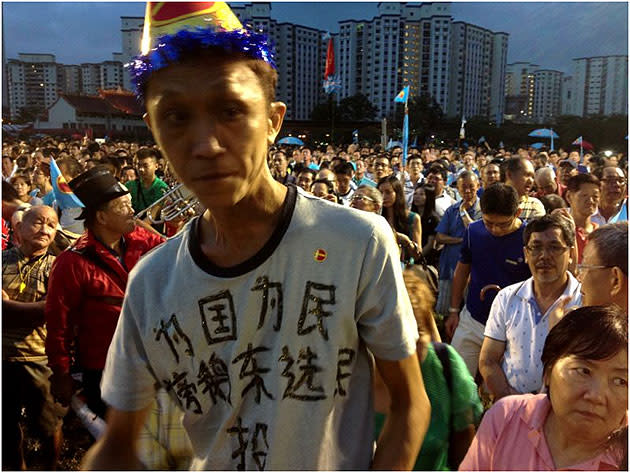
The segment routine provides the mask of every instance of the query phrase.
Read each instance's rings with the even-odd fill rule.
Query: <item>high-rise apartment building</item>
[[[563,77],[563,73],[559,71],[546,69],[538,69],[533,74],[534,78],[533,109],[533,118],[535,122],[540,123],[552,121],[562,113],[561,104]]]
[[[572,109],[573,93],[574,95],[572,76],[567,76],[565,75],[562,80],[561,93],[561,115],[572,115],[573,113]]]
[[[241,6],[231,6],[232,10],[242,23],[250,25],[254,30],[263,32],[269,35],[276,48],[276,60],[279,74],[276,94],[278,99],[287,104],[286,118],[296,120],[308,120],[312,111],[317,104],[324,100],[322,87],[327,44],[323,39],[325,32],[314,28],[287,23],[279,23],[271,17],[271,4],[267,2],[245,4]]]
[[[508,34],[497,33],[466,23],[452,21],[450,3],[432,3],[414,4],[382,2],[378,4],[378,16],[370,20],[348,20],[340,22],[339,67],[342,85],[341,98],[359,93],[365,94],[377,108],[382,116],[388,116],[394,109],[393,97],[403,86],[409,85],[412,96],[427,94],[433,97],[448,116],[482,116],[492,119],[503,114],[504,102],[503,93]]]
[[[495,32],[467,23],[458,21],[451,24],[451,52],[450,85],[448,115],[469,117],[478,116],[501,122],[505,106],[504,90],[508,41],[508,33]]]
[[[573,71],[571,88],[573,94],[569,106],[571,114],[579,116],[628,114],[628,55],[614,55],[612,56],[604,56],[573,59]]]
[[[528,120],[532,118],[534,114],[534,91],[535,87],[534,78],[534,72],[540,68],[540,65],[527,62],[517,62],[506,65],[505,84],[505,98],[506,96],[505,114],[506,118],[513,120]]]
[[[59,82],[58,66],[55,60],[55,56],[51,54],[41,54],[19,53],[19,59],[9,59],[7,63],[7,75],[10,116],[13,120],[18,117],[22,108],[36,113],[44,110],[54,103],[58,96]]]
[[[144,21],[144,17],[131,17],[123,16],[121,19],[121,30],[122,48],[120,53],[114,53],[112,58],[116,61],[120,61],[123,65],[129,62],[132,58],[140,53],[141,40]],[[123,88],[127,90],[132,90],[130,75],[125,68],[123,76]]]

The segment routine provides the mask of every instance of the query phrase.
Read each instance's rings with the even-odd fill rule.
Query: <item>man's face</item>
[[[576,163],[576,164],[580,162],[580,156],[579,152],[575,151],[573,151],[569,153],[568,159]]]
[[[555,180],[551,175],[547,174],[542,174],[536,177],[536,184],[537,188],[541,195],[546,195],[558,192],[557,191],[557,185]]]
[[[114,233],[123,234],[131,232],[135,227],[134,210],[131,202],[131,198],[130,194],[126,194],[108,202],[103,210],[99,211],[103,218],[103,225],[110,231]]]
[[[311,162],[311,153],[310,149],[306,148],[302,150],[302,154],[303,162],[308,166]]]
[[[286,175],[287,169],[288,164],[284,153],[278,152],[273,157],[272,163],[274,171],[279,175],[282,176]]]
[[[474,164],[474,156],[470,153],[466,153],[463,158],[463,164],[466,169],[471,170]]]
[[[468,177],[466,178],[462,178],[457,181],[457,187],[460,194],[466,206],[470,206],[475,202],[477,195],[476,195],[479,185],[478,180],[473,178]]]
[[[348,193],[350,189],[350,184],[352,179],[352,175],[340,174],[336,174],[337,187],[339,194],[344,195]]]
[[[495,214],[482,214],[482,219],[486,228],[493,236],[497,237],[501,237],[506,235],[512,232],[516,216],[507,216]]]
[[[151,157],[145,159],[139,160],[138,169],[140,176],[143,180],[153,180],[155,177],[155,171],[159,168],[155,159]]]
[[[154,73],[149,81],[146,95],[147,121],[160,148],[168,159],[179,180],[190,189],[206,207],[230,207],[250,195],[270,178],[267,163],[267,150],[279,131],[286,107],[278,102],[269,104],[258,78],[244,60],[212,61],[198,59],[171,65]]]
[[[35,186],[41,190],[43,190],[48,181],[48,178],[41,168],[37,167],[35,169],[33,173],[33,182]]]
[[[519,196],[527,195],[532,188],[533,187],[535,174],[534,168],[531,162],[527,160],[521,160],[521,168],[513,173],[511,173],[510,179],[513,186],[518,192]]]
[[[2,172],[5,177],[8,177],[11,173],[13,169],[13,163],[9,157],[3,157],[2,160]]]
[[[576,215],[587,217],[594,214],[598,209],[600,198],[600,190],[599,186],[594,184],[583,183],[577,191],[573,192],[567,192],[565,196],[570,205],[573,214]]]
[[[411,179],[416,180],[420,177],[423,167],[421,159],[415,157],[408,161],[408,172]]]
[[[625,197],[626,185],[626,179],[621,169],[614,167],[607,167],[603,169],[601,183],[602,197],[605,202],[610,203],[618,203]]]
[[[436,197],[440,197],[443,191],[445,183],[442,174],[435,172],[430,172],[427,177],[427,183],[435,187],[435,193]]]
[[[536,283],[541,284],[550,284],[564,279],[570,262],[570,248],[564,240],[562,236],[562,231],[558,228],[549,228],[543,232],[536,232],[532,233],[525,248],[525,258]]]
[[[55,238],[58,221],[57,214],[51,207],[41,206],[28,211],[21,222],[18,227],[19,237],[24,252],[30,254],[47,249]]]
[[[374,162],[374,174],[377,180],[377,181],[384,177],[391,175],[391,168],[390,163],[388,159],[379,157]]]
[[[606,305],[611,303],[611,294],[614,280],[612,271],[612,268],[602,268],[604,265],[598,253],[598,250],[594,242],[588,241],[584,249],[581,266],[585,267],[578,272],[578,279],[581,283],[582,306]]]
[[[356,167],[356,175],[359,179],[363,177],[366,170],[366,166],[365,162],[361,159],[359,159],[355,161]]]
[[[298,175],[297,180],[297,185],[306,191],[310,193],[310,189],[313,181],[313,177],[312,173],[308,172],[302,172]]]
[[[482,176],[482,180],[484,188],[488,188],[492,184],[500,181],[500,169],[498,165],[494,164],[489,164],[483,169]]]
[[[313,185],[311,190],[313,195],[317,197],[335,202],[336,200],[334,194],[330,193],[327,185],[323,183],[319,182]]]
[[[136,173],[134,169],[128,169],[123,172],[122,171],[120,182],[124,184],[137,178]]]

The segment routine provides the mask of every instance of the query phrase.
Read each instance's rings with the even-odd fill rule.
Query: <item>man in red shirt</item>
[[[116,326],[121,309],[129,272],[144,254],[165,240],[161,236],[136,226],[129,190],[100,165],[81,174],[68,183],[85,207],[79,218],[85,220],[86,231],[73,246],[58,256],[51,272],[45,311],[48,334],[46,341],[46,352],[52,372],[51,381],[53,395],[63,406],[68,404],[74,391],[70,369],[73,362],[71,348],[74,343],[74,361],[83,374],[83,393],[91,410],[103,418],[107,409],[100,396],[100,380],[108,348]]]

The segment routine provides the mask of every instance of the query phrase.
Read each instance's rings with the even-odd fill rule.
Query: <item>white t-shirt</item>
[[[111,344],[101,386],[104,401],[121,410],[138,410],[148,405],[154,397],[156,384],[166,388],[185,411],[183,422],[195,455],[191,469],[365,470],[370,467],[373,450],[373,427],[371,353],[383,360],[403,359],[414,353],[418,332],[402,277],[396,244],[387,222],[380,216],[344,207],[307,195],[290,185],[280,223],[264,248],[249,260],[232,268],[219,268],[203,257],[197,237],[198,218],[189,223],[186,229],[147,255],[132,270],[120,320]]]

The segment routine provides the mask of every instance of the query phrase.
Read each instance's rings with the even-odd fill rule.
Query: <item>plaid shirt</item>
[[[48,279],[55,256],[49,253],[31,258],[26,257],[16,246],[15,247],[2,252],[2,287],[11,300],[21,302],[39,302],[45,299],[47,291]],[[16,328],[4,326],[2,339],[3,351],[3,360],[16,361],[46,361],[44,342],[46,335],[46,330],[43,322],[39,327],[27,326]],[[24,284],[22,292],[20,286]]]
[[[531,220],[531,219],[543,216],[546,212],[544,206],[540,200],[536,198],[525,195],[521,199],[519,206],[521,213],[519,216],[519,218],[525,221]]]

